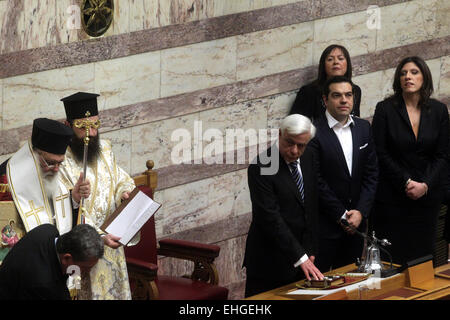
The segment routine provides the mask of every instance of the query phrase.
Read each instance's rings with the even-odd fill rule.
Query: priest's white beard
[[[47,198],[52,199],[53,199],[53,197],[57,195],[58,187],[58,179],[59,171],[55,173],[54,171],[44,172],[41,168],[41,175],[43,182],[44,188]]]

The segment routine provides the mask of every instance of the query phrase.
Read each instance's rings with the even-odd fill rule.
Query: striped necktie
[[[304,202],[304,187],[302,175],[300,173],[297,166],[299,162],[295,161],[288,164],[291,170],[291,173],[301,195],[301,198]]]

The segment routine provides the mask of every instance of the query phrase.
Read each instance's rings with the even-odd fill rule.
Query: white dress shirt
[[[353,145],[351,129],[350,125],[354,125],[354,121],[350,115],[346,123],[343,125],[333,117],[331,115],[327,110],[325,113],[329,127],[334,131],[339,141],[342,148],[347,165],[350,175],[352,174],[352,167]]]
[[[350,175],[352,175],[352,167],[353,147],[353,143],[351,129],[350,125],[354,125],[354,121],[350,114],[347,122],[343,125],[332,116],[327,110],[325,113],[329,127],[334,131],[339,141],[344,154],[344,155]],[[341,218],[342,219],[346,219],[347,209]]]

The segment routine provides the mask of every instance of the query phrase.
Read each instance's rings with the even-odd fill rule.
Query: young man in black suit
[[[309,279],[323,279],[323,276],[314,264],[318,241],[317,236],[317,210],[318,204],[317,181],[312,153],[305,151],[306,146],[315,133],[315,129],[308,118],[298,114],[287,116],[282,122],[279,134],[279,141],[257,157],[256,162],[251,164],[248,169],[248,181],[252,206],[252,220],[247,238],[244,262],[247,274],[246,285],[246,297],[278,287],[301,279],[305,277]]]
[[[70,300],[70,295],[66,283],[68,277],[67,270],[69,266],[77,266],[81,272],[88,272],[103,255],[103,241],[95,229],[87,224],[77,225],[71,231],[60,236],[56,227],[50,224],[43,224],[29,231],[10,251],[0,267],[0,300]]]
[[[375,197],[378,175],[377,160],[369,121],[350,116],[353,106],[353,85],[350,79],[341,76],[329,78],[325,85],[323,99],[326,109],[325,116],[316,122],[317,132],[309,146],[314,152],[319,162],[318,176],[320,200],[319,213],[319,252],[317,258],[317,266],[323,272],[355,262],[357,258],[361,257],[363,246],[363,239],[355,234],[355,229],[365,232],[368,217]],[[347,225],[342,223],[343,219],[347,221]]]

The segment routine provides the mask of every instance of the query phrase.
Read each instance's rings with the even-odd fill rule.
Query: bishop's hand
[[[111,234],[108,234],[104,236],[103,237],[104,244],[113,249],[116,249],[120,247],[121,245],[122,244],[118,242],[120,239],[120,237],[115,236]]]
[[[90,183],[88,179],[84,180],[83,177],[83,173],[80,173],[80,176],[72,191],[72,196],[73,200],[77,203],[80,203],[81,199],[82,198],[87,199],[90,195],[90,191],[91,193],[90,187]]]

